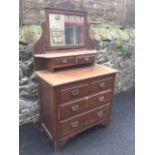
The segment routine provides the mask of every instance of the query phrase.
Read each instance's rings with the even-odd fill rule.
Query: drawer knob
[[[72,90],[71,93],[74,97],[75,96],[79,95],[79,92],[77,88],[76,90]]]
[[[102,96],[98,98],[99,103],[100,102],[103,102],[104,100],[104,96]]]
[[[72,128],[76,128],[78,125],[78,121],[77,121],[70,123],[70,124]]]
[[[62,62],[63,64],[64,62],[64,64],[68,62],[68,60],[67,59],[63,59]]]
[[[78,111],[79,109],[79,105],[77,104],[78,105],[74,105],[71,107],[72,111]]]
[[[105,83],[99,83],[99,88],[104,88],[105,87]]]
[[[89,61],[89,58],[87,57],[84,58],[85,61]]]
[[[96,115],[101,118],[102,116],[103,118],[103,111],[99,111],[99,113],[98,111]]]

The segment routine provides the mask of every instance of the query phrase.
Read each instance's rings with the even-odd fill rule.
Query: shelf
[[[70,56],[83,55],[92,54],[96,54],[96,50],[89,50],[83,49],[81,50],[77,49],[79,50],[67,50],[59,51],[61,50],[57,51],[48,51],[44,54],[35,54],[34,57],[39,58],[57,58]]]

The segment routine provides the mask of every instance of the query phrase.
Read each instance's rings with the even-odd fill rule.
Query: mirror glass
[[[50,44],[53,46],[77,46],[84,45],[84,17],[82,16],[73,15],[55,14],[51,13],[50,15],[49,13],[49,18],[50,36]]]

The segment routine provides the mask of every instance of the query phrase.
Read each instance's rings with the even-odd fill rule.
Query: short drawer
[[[77,101],[70,102],[66,105],[61,105],[60,110],[60,116],[61,118],[59,119],[63,120],[67,118],[75,116],[75,115],[87,110],[88,110],[95,107],[100,106],[106,103],[111,100],[112,94],[111,90],[108,90],[108,91],[95,94],[96,95],[92,95],[88,97],[86,97],[80,100],[75,100]]]
[[[106,104],[108,105],[105,105],[99,108],[97,108],[79,116],[77,116],[77,117],[66,121],[62,121],[60,124],[60,136],[62,137],[75,132],[87,126],[88,125],[89,125],[103,119],[103,120],[108,118],[110,114],[111,105],[110,104]]]
[[[89,85],[90,84],[81,84],[83,85],[79,85],[74,87],[63,89],[60,90],[60,98],[61,102],[65,102],[67,101],[76,99],[83,96],[88,95],[90,90]]]
[[[111,77],[107,77],[109,78],[106,78],[98,80],[91,82],[91,92],[95,92],[102,91],[106,89],[111,88],[113,84],[113,78]]]
[[[76,59],[77,64],[83,64],[94,63],[95,61],[95,55],[91,55],[87,56],[78,56]]]
[[[67,58],[63,58],[53,59],[53,63],[54,67],[56,67],[59,66],[57,67],[63,66],[67,66],[71,65],[75,63],[75,57],[65,57]]]
[[[107,103],[107,102],[111,101],[112,95],[112,91],[110,90],[102,92],[96,94],[89,97],[88,102],[88,108],[91,108],[95,107],[100,106]]]

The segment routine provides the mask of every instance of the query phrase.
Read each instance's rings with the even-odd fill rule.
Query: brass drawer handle
[[[84,61],[89,61],[89,58],[87,57],[83,58],[86,60]]]
[[[100,102],[103,102],[105,98],[103,97],[105,96],[102,96],[98,98],[99,103]]]
[[[71,93],[74,97],[75,96],[79,95],[79,90],[77,88],[76,90],[72,90]]]
[[[72,128],[76,128],[78,125],[78,121],[77,121],[70,123],[70,124]]]
[[[105,87],[105,83],[103,82],[101,83],[99,83],[99,88],[104,88]]]
[[[62,63],[64,63],[64,64],[68,62],[68,60],[66,59],[62,59]]]
[[[77,104],[78,105],[73,105],[71,108],[73,112],[74,110],[74,112],[79,110],[79,105]]]
[[[99,111],[99,113],[98,111],[96,115],[101,118],[102,116],[103,118],[103,111]]]

